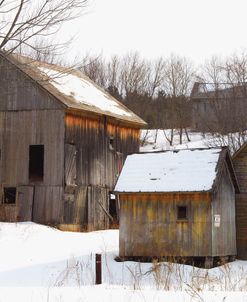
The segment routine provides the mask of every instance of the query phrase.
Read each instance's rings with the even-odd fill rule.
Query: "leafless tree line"
[[[170,144],[173,144],[174,128],[179,129],[181,141],[184,132],[189,142],[188,128],[206,133],[210,133],[214,136],[217,145],[229,144],[237,148],[246,140],[247,117],[247,96],[246,92],[247,70],[247,52],[236,53],[226,58],[213,57],[200,66],[195,66],[190,60],[173,54],[169,58],[162,57],[155,60],[147,60],[141,57],[139,53],[135,52],[121,56],[117,56],[107,59],[102,56],[86,56],[81,70],[94,81],[124,103],[149,123],[149,128],[171,129],[167,138]],[[198,95],[194,96],[192,88],[195,82],[198,82]]]
[[[167,58],[161,57],[155,60],[149,60],[142,58],[138,52],[133,52],[122,56],[114,56],[107,60],[101,56],[87,57],[81,67],[82,72],[89,76],[92,80],[112,94],[113,96],[122,101],[131,109],[146,120],[151,128],[158,128],[172,127],[184,128],[188,126],[190,118],[189,115],[189,96],[194,81],[195,71],[193,64],[187,59],[173,54]]]

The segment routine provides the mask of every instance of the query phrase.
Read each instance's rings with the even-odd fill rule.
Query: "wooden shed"
[[[239,194],[236,194],[236,222],[237,238],[236,236],[237,242],[237,257],[243,260],[247,260],[247,143],[245,143],[238,151],[233,154],[232,159],[237,179],[239,184],[240,192]]]
[[[79,71],[31,60],[25,57],[0,53],[0,186],[0,221],[22,221],[27,220],[47,224],[58,225],[67,229],[79,230],[84,228],[93,229],[107,228],[111,217],[109,199],[109,194],[112,190],[127,154],[137,152],[139,147],[139,130],[146,125],[144,121],[115,99],[92,82]]]
[[[180,150],[152,153],[135,154],[128,156],[115,188],[115,192],[119,195],[120,205],[120,249],[119,256],[124,259],[132,258],[175,257],[204,257],[211,260],[216,257],[236,256],[235,202],[235,193],[239,190],[228,149],[222,148]]]

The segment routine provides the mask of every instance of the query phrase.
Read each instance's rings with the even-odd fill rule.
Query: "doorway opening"
[[[44,173],[44,145],[30,145],[29,148],[29,181],[34,182],[39,181],[43,181]]]

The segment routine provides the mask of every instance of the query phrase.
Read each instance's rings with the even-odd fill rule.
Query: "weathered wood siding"
[[[46,91],[40,87],[38,83],[34,81],[23,72],[14,65],[0,55],[0,75],[1,79],[0,84],[0,111],[21,110],[44,109],[61,109],[66,107]]]
[[[237,255],[238,259],[247,260],[247,147],[244,147],[233,159],[233,163],[235,171],[240,188],[240,194],[236,194],[236,222],[237,244]]]
[[[109,224],[109,212],[108,198],[122,167],[125,157],[130,153],[139,151],[139,129],[131,126],[124,126],[126,122],[94,113],[71,110],[51,94],[54,90],[48,91],[40,85],[44,83],[28,64],[19,66],[17,61],[12,61],[0,54],[0,180],[0,200],[3,201],[3,187],[15,187],[17,191],[16,198],[16,204],[0,204],[0,219],[6,221],[31,220],[41,223],[78,225],[82,228],[89,224],[91,229],[106,228]],[[41,154],[44,146],[44,176],[39,181],[29,178],[29,145],[41,145]],[[35,82],[28,74],[35,77]]]
[[[165,194],[120,194],[120,257],[143,256],[149,257],[174,256],[208,256],[212,254],[211,211],[211,195],[208,193],[182,194]],[[188,221],[183,221],[177,220],[177,206],[188,206]]]
[[[212,256],[220,256],[235,255],[237,254],[236,247],[236,233],[235,210],[235,190],[226,164],[224,164],[224,168],[222,172],[221,178],[216,192],[214,195],[212,203]],[[220,215],[220,227],[215,227],[214,222],[214,215]]]
[[[237,178],[241,193],[247,193],[247,146],[241,150],[242,151],[235,156],[237,157],[233,157],[233,162],[234,168]]]
[[[58,222],[61,218],[61,212],[60,212],[64,179],[64,111],[60,110],[34,110],[30,111],[14,111],[0,112],[0,142],[1,158],[0,162],[1,166],[0,173],[1,191],[0,196],[2,201],[3,187],[17,187],[16,220],[32,220],[38,222],[47,223]],[[29,145],[44,145],[44,174],[43,181],[34,182],[29,179]],[[32,203],[32,213],[30,218],[30,216],[30,203]],[[27,187],[34,187],[28,191]],[[33,197],[29,196],[33,191]]]
[[[221,131],[225,131],[225,133],[239,131],[239,127],[246,128],[245,118],[246,114],[246,97],[242,98],[236,97],[220,98],[214,97],[210,98],[204,97],[206,98],[192,98],[191,102],[192,104],[192,126],[198,131]]]
[[[128,154],[139,151],[139,129],[120,125],[104,116],[90,116],[78,114],[67,113],[65,118],[66,132],[65,140],[68,160],[66,160],[65,190],[71,191],[68,197],[65,193],[64,214],[64,222],[71,224],[79,223],[82,225],[88,225],[88,229],[100,229],[109,227],[109,218],[107,214],[109,211],[109,192],[113,190],[115,183],[120,172],[124,161]],[[72,179],[74,179],[74,185],[84,190],[80,197],[76,197],[76,191],[71,188]],[[83,219],[75,220],[81,210]]]
[[[237,250],[237,258],[243,260],[247,260],[247,193],[243,193],[239,194],[236,194],[236,230]]]
[[[76,185],[83,185],[88,184],[98,186],[107,186],[111,188],[114,186],[121,168],[121,161],[125,159],[128,154],[140,151],[139,150],[139,138],[140,130],[133,128],[120,126],[107,121],[106,117],[101,116],[92,118],[77,115],[67,114],[65,119],[66,125],[66,144],[70,144],[75,145],[76,151],[76,162],[77,168]],[[113,148],[110,147],[110,139],[113,138]]]

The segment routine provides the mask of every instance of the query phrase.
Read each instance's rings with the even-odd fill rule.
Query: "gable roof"
[[[236,99],[246,98],[247,92],[247,83],[240,84],[228,83],[213,83],[199,82],[195,82],[192,89],[190,97],[193,99],[233,99],[238,98]]]
[[[115,192],[169,192],[192,192],[211,191],[215,187],[221,171],[224,161],[227,157],[227,163],[236,191],[239,191],[237,181],[230,163],[229,162],[230,157],[227,148],[192,149],[147,153],[142,153],[130,155],[127,158],[115,188]]]
[[[93,113],[100,115],[105,115],[113,117],[123,121],[137,125],[139,127],[145,127],[146,123],[139,117],[92,81],[81,72],[77,70],[56,65],[33,60],[29,58],[14,54],[6,55],[0,52],[0,55],[13,64],[33,80],[39,85],[46,90],[69,109],[80,110]]]

